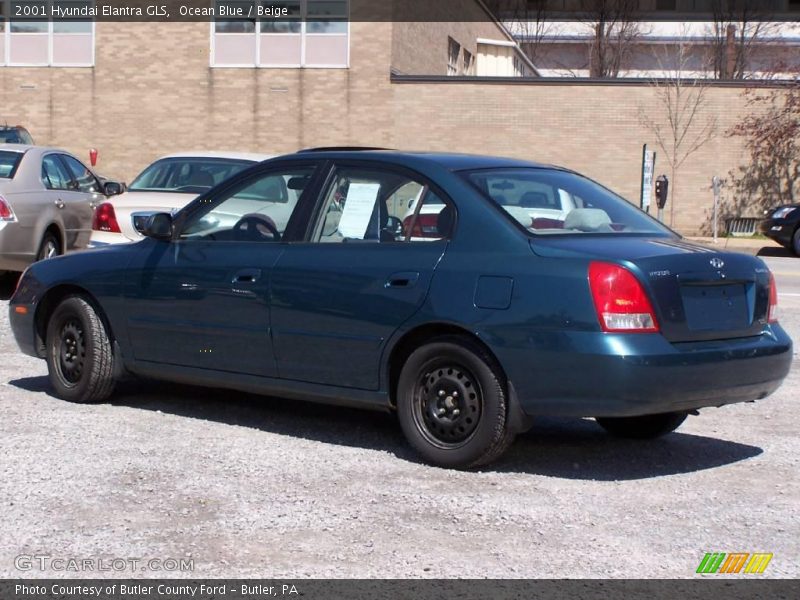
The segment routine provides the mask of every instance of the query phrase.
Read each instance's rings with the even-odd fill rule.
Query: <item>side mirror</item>
[[[142,231],[145,236],[160,240],[170,240],[172,237],[173,222],[172,217],[169,213],[155,213],[149,217]]]
[[[105,196],[110,196],[119,195],[123,193],[124,189],[122,183],[114,181],[106,181],[103,185],[103,192]]]

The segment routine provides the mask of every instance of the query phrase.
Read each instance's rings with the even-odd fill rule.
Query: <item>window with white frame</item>
[[[349,0],[240,0],[244,13],[254,18],[233,20],[218,20],[212,24],[212,42],[211,65],[215,67],[319,68],[345,68],[349,66]],[[276,9],[284,16],[271,16]]]
[[[453,76],[459,74],[459,66],[460,44],[450,37],[448,37],[448,53],[447,76]]]
[[[90,20],[80,20],[81,16],[56,20],[47,20],[43,19],[55,13],[56,7],[64,10],[61,14],[81,15],[81,10],[93,6],[94,2],[86,0],[40,0],[34,1],[16,0],[12,3],[8,0],[0,0],[0,66],[42,66],[65,67],[90,67],[94,65],[94,23]]]

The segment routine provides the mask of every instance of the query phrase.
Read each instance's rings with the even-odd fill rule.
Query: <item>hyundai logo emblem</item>
[[[710,262],[711,266],[717,269],[721,269],[724,265],[725,264],[723,260],[715,257],[710,260]]]

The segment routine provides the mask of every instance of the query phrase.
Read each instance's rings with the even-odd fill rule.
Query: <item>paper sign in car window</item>
[[[345,203],[338,227],[339,232],[344,238],[359,239],[364,239],[372,216],[380,188],[380,183],[350,183]]]

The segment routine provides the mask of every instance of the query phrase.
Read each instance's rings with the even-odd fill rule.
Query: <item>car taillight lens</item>
[[[768,322],[771,323],[777,323],[778,321],[777,313],[778,307],[778,299],[776,283],[773,274],[770,272],[770,277],[769,286],[770,284],[769,297]]]
[[[415,222],[413,215],[406,217],[403,223],[404,232],[408,231],[414,221],[413,229],[410,234],[411,237],[436,238],[442,237],[438,231],[437,225],[438,219],[438,214],[418,214]]]
[[[0,195],[0,221],[7,221],[5,222],[17,221],[13,211],[7,201]]]
[[[630,271],[616,264],[600,262],[591,262],[589,268],[589,280],[591,292],[602,330],[606,332],[618,332],[639,333],[659,331],[659,327],[650,301],[641,283]]]
[[[113,205],[110,203],[102,203],[96,207],[93,218],[92,229],[98,231],[121,233]]]

